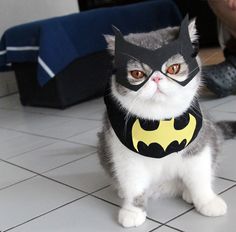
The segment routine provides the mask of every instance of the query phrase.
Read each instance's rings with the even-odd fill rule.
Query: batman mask
[[[196,58],[197,53],[192,43],[190,38],[188,26],[189,24],[188,14],[182,22],[180,28],[178,37],[176,40],[172,41],[158,49],[152,50],[138,46],[129,42],[125,40],[121,32],[117,28],[113,27],[114,32],[115,36],[115,54],[114,61],[116,81],[123,86],[133,91],[138,91],[149,79],[155,71],[159,71],[170,79],[176,82],[182,86],[187,85],[196,75],[200,71]],[[172,57],[177,54],[181,54],[185,62],[188,67],[189,72],[187,79],[181,82],[170,77],[165,73],[162,72],[162,66],[168,59]],[[127,79],[127,64],[130,59],[133,59],[141,63],[145,63],[150,67],[152,71],[142,83],[137,85],[132,85]]]

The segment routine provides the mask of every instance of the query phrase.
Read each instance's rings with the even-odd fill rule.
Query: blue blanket
[[[140,3],[109,8],[103,8],[55,18],[35,22],[14,27],[6,31],[3,35],[0,42],[0,71],[11,70],[11,63],[28,62],[38,62],[38,80],[41,86],[46,83],[69,64],[76,59],[96,52],[102,51],[106,48],[106,44],[102,34],[112,34],[112,24],[119,28],[125,34],[132,32],[145,32],[172,25],[178,25],[181,19],[178,9],[172,0],[157,0],[153,1],[147,1]]]

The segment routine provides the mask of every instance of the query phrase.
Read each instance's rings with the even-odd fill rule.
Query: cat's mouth
[[[159,87],[158,85],[155,92],[155,94],[159,94],[158,95],[160,94],[163,95],[167,96],[166,95]]]

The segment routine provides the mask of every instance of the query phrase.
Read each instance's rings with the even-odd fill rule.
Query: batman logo
[[[189,114],[189,121],[185,128],[184,128],[180,130],[176,130],[174,126],[175,119],[173,118],[170,120],[161,120],[157,129],[149,131],[145,130],[141,127],[139,119],[138,120],[137,118],[132,127],[132,139],[133,145],[136,151],[139,152],[138,147],[138,142],[142,142],[148,146],[153,143],[156,143],[160,145],[164,150],[165,151],[172,142],[176,141],[180,144],[183,140],[187,140],[186,141],[185,147],[189,144],[193,137],[196,128],[197,122],[195,117],[191,114]]]

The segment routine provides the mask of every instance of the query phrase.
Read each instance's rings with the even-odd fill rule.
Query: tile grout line
[[[218,194],[216,195],[221,195],[226,192],[230,190],[231,190],[231,189],[236,187],[236,184],[235,184],[230,187],[222,191]]]
[[[0,159],[5,160],[10,160],[17,157],[25,155],[25,154],[39,150],[43,148],[45,148],[54,144],[58,142],[56,141],[53,142],[48,144],[45,144],[36,148],[31,149],[27,151],[25,151],[16,155],[14,155],[10,156],[5,159],[0,158]]]
[[[194,209],[195,209],[195,207],[191,207],[191,208],[187,210],[173,218],[165,222],[163,225],[167,226],[167,224],[176,219],[188,213]]]
[[[8,97],[18,94],[18,91],[10,93],[9,93],[5,95],[0,97],[0,101],[1,100]]]
[[[160,225],[154,228],[147,232],[153,232],[158,229],[164,226],[163,224]]]
[[[86,146],[90,146],[88,147],[95,148],[96,150],[97,146],[95,145],[87,144],[82,142],[78,142],[69,140],[65,140],[65,142],[69,142],[69,143],[81,145]]]
[[[30,172],[36,173],[38,175],[46,173],[62,167],[72,163],[76,162],[80,160],[91,156],[96,154],[96,151],[92,152],[86,155],[71,161],[65,163],[58,166],[42,172],[37,172],[27,168],[11,162],[11,159],[19,157],[17,156],[13,157],[9,159],[1,159],[0,157],[0,161],[3,162],[16,166],[19,168],[24,169]]]
[[[42,175],[48,173],[49,172],[65,166],[69,164],[71,164],[78,161],[88,157],[92,156],[96,154],[96,152],[92,152],[94,153],[91,153],[87,155],[74,160],[68,162],[60,165],[49,170],[47,170],[41,173]]]
[[[181,232],[185,232],[182,230],[168,225],[164,225],[167,227],[175,230]]]
[[[229,181],[235,183],[236,183],[236,181],[231,179],[219,176],[215,176],[220,179]]]
[[[29,180],[34,178],[38,176],[37,174],[36,174],[32,176],[22,180],[14,183],[1,188],[0,187],[0,191],[3,190],[7,189],[14,186]]]

